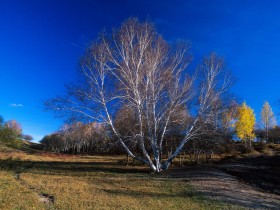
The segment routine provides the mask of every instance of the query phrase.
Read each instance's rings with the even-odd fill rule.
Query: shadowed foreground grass
[[[1,152],[0,155],[0,209],[109,209],[234,209],[234,206],[206,199],[196,192],[186,180],[174,180],[160,177],[150,174],[148,170],[145,166],[137,165],[124,166],[125,157],[99,156],[73,156],[46,154],[45,153],[28,155],[22,152],[6,153]]]

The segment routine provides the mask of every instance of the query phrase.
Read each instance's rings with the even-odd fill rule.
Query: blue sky
[[[214,51],[219,55],[224,57],[228,68],[233,72],[236,82],[232,90],[241,101],[246,101],[255,111],[259,115],[263,101],[268,100],[277,114],[278,110],[277,102],[280,97],[280,79],[280,3],[276,1],[246,1],[242,0],[236,1],[213,0],[157,1],[144,0],[138,1],[127,1],[61,0],[57,1],[53,0],[0,0],[0,114],[6,120],[15,119],[21,123],[24,133],[33,135],[35,140],[39,140],[45,135],[57,130],[62,123],[62,120],[54,119],[51,113],[44,112],[42,102],[47,99],[63,93],[65,83],[74,80],[78,66],[78,61],[91,40],[94,40],[99,32],[104,29],[108,31],[129,17],[135,16],[142,20],[149,19],[155,23],[159,32],[168,40],[182,39],[191,41],[193,54],[195,63],[201,61],[202,57]]]

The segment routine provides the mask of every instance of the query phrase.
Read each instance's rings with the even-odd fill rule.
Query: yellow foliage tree
[[[256,122],[255,114],[253,109],[246,105],[245,101],[241,106],[238,107],[237,112],[237,120],[235,124],[237,137],[244,141],[247,147],[248,142],[250,147],[251,147],[251,142],[255,137],[254,131],[254,127]]]

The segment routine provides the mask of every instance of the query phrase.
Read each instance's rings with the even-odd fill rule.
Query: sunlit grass
[[[80,156],[58,155],[49,153],[29,154],[17,151],[5,153],[0,153],[0,209],[98,209],[231,209],[235,207],[229,205],[207,199],[198,194],[186,180],[174,180],[157,176],[149,173],[149,171],[144,165],[137,164],[126,166],[125,162],[126,156]],[[41,199],[41,195],[53,196],[54,202],[43,203]],[[16,179],[17,173],[20,178]]]
[[[6,210],[17,209],[45,209],[45,208],[44,204],[39,201],[39,199],[38,195],[31,190],[22,185],[20,182],[16,181],[12,173],[10,172],[0,171],[0,209],[3,210],[8,209]]]

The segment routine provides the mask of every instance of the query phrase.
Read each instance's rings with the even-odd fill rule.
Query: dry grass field
[[[59,155],[48,153],[37,153],[31,154],[2,147],[0,155],[0,209],[63,209],[67,210],[74,209],[238,209],[237,207],[221,202],[212,200],[203,196],[194,189],[186,180],[174,179],[149,173],[148,169],[144,166],[133,164],[126,166],[124,156],[81,156]]]
[[[196,166],[187,165],[179,168],[179,159],[176,160],[170,170],[161,174],[152,174],[147,167],[136,162],[127,165],[125,156],[80,156],[61,154],[47,153],[37,150],[28,150],[27,146],[24,151],[6,147],[0,144],[0,209],[37,209],[118,209],[244,209],[280,209],[280,198],[278,194],[279,184],[277,177],[279,173],[279,145],[271,145],[264,147],[256,146],[256,150],[248,154],[233,156],[229,159],[223,156],[215,157],[215,162]],[[269,183],[265,180],[269,177]],[[263,156],[263,154],[269,155],[273,156]],[[188,159],[183,159],[188,162]]]

